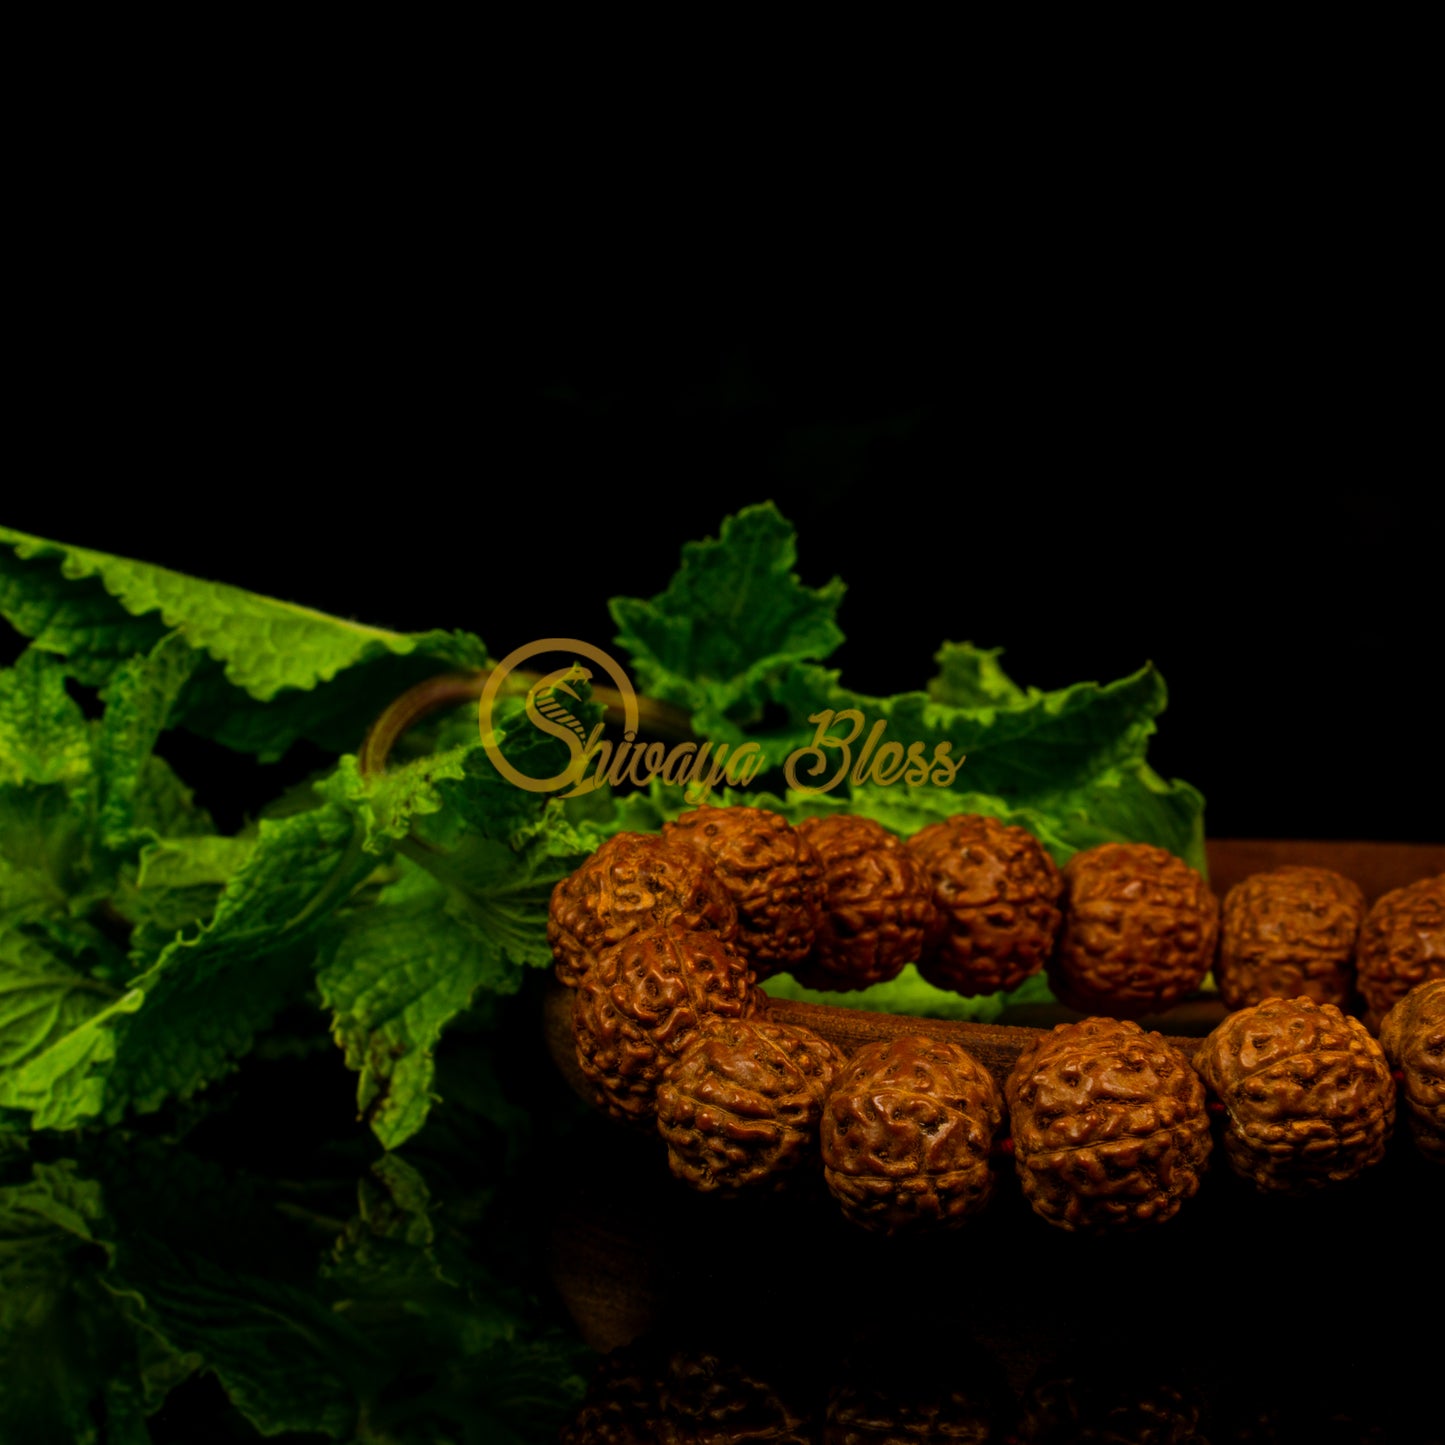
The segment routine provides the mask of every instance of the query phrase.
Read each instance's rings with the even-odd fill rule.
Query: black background
[[[229,290],[212,277],[193,310],[175,290],[161,302],[98,296],[20,388],[19,431],[37,446],[5,490],[0,519],[27,531],[149,560],[393,628],[461,627],[478,631],[496,656],[541,635],[611,639],[606,598],[661,590],[685,540],[713,534],[726,513],[771,496],[797,527],[803,580],[845,579],[844,648],[832,659],[852,687],[882,693],[923,686],[945,638],[1003,647],[1014,678],[1045,687],[1118,677],[1152,658],[1171,688],[1151,760],[1204,789],[1212,835],[1440,840],[1441,494],[1423,383],[1403,357],[1339,315],[1175,291],[1157,316],[1140,293],[1128,309],[972,328],[967,307],[943,312],[921,299],[728,309],[680,292],[671,315],[575,308],[539,290],[452,314],[435,294],[377,302],[312,293],[293,275],[279,291],[241,275]]]

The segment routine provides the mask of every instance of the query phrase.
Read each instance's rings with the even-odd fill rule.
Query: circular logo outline
[[[497,744],[492,722],[492,711],[499,691],[507,676],[523,662],[536,655],[549,652],[570,652],[581,655],[601,667],[616,685],[623,704],[624,730],[636,736],[639,729],[639,713],[636,694],[626,673],[610,655],[592,644],[573,638],[546,638],[516,648],[491,670],[481,695],[478,716],[482,744],[489,759],[503,777],[516,786],[531,792],[552,792],[570,783],[576,783],[565,797],[582,796],[598,787],[602,780],[576,781],[585,765],[585,757],[580,745],[568,739],[573,757],[564,771],[545,779],[530,779],[506,759]]]

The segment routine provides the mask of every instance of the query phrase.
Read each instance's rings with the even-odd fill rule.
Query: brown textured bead
[[[1317,867],[1285,866],[1247,878],[1229,890],[1223,902],[1221,940],[1216,975],[1222,997],[1231,1010],[1251,1006],[1268,997],[1310,997],[1321,1003],[1347,1004],[1353,991],[1353,956],[1364,911],[1364,897],[1357,885],[1335,871]]]
[[[816,853],[799,832],[777,813],[751,806],[700,807],[663,826],[663,836],[669,843],[689,845],[707,854],[731,896],[740,915],[738,941],[759,980],[791,969],[806,959],[812,950],[821,902],[821,864]]]
[[[582,979],[573,1000],[573,1024],[579,1067],[600,1093],[610,1113],[623,1120],[648,1123],[654,1115],[656,1089],[668,1064],[694,1039],[706,1021],[713,1018],[745,1018],[765,1008],[765,996],[749,984],[746,966],[736,946],[712,933],[687,931],[668,925],[632,935],[598,955]]]
[[[823,898],[813,956],[793,974],[810,987],[839,990],[858,989],[896,977],[904,965],[922,956],[938,923],[929,880],[921,865],[896,836],[872,819],[844,814],[805,819],[797,829],[815,849],[823,867]]]
[[[1395,1086],[1381,1047],[1358,1020],[1345,1016],[1337,1007],[1302,999],[1271,999],[1232,1014],[1206,1038],[1193,1060],[1198,1071],[1225,1108],[1224,1147],[1232,1169],[1264,1191],[1301,1192],[1350,1179],[1381,1159],[1394,1121]]]
[[[758,1445],[810,1445],[817,1436],[807,1404],[790,1398],[796,1391],[776,1388],[771,1377],[776,1371],[760,1367],[753,1356],[763,1353],[749,1340],[744,1359],[721,1355],[691,1342],[672,1350],[656,1335],[612,1351],[597,1364],[578,1414],[561,1434],[561,1445],[721,1445],[724,1441],[754,1442]]]
[[[712,931],[728,941],[737,937],[737,914],[732,899],[707,857],[694,849],[678,847],[655,835],[623,832],[605,841],[585,863],[555,886],[550,901],[547,937],[555,960],[557,977],[567,986],[575,988],[595,955],[635,932],[671,922],[684,929]]]
[[[928,872],[940,921],[937,938],[918,966],[922,976],[935,985],[968,996],[1012,989],[1043,967],[1051,953],[1062,915],[1058,906],[1062,885],[1059,870],[1041,844],[1026,829],[983,816],[961,814],[923,828],[906,845]]]
[[[845,1057],[831,1044],[806,1028],[771,1023],[762,1019],[709,1021],[667,1070],[657,1092],[657,1118],[673,1174],[702,1192],[781,1187],[801,1165],[816,1164],[818,1129],[824,1100]]]
[[[1084,1341],[1036,1375],[1023,1398],[1019,1435],[1013,1437],[1027,1445],[1177,1445],[1208,1445],[1211,1440],[1277,1441],[1279,1437],[1204,1435],[1199,1429],[1206,1416],[1207,1392],[1194,1374],[1199,1365],[1168,1346],[1170,1331],[1165,1321],[1159,1339],[1145,1343],[1131,1338],[1129,1350],[1121,1351],[1110,1342]]]
[[[588,1384],[586,1397],[573,1420],[561,1431],[560,1445],[684,1445],[677,1423],[670,1417],[665,1396],[665,1378],[654,1348],[646,1341],[612,1350],[599,1361]]]
[[[1013,1399],[998,1364],[950,1329],[938,1328],[941,1339],[918,1327],[906,1316],[880,1319],[857,1348],[836,1363],[819,1445],[983,1445],[1010,1440],[1008,1429],[1013,1413]]]
[[[678,1433],[678,1445],[729,1445],[733,1442],[747,1442],[751,1445],[811,1445],[816,1433],[810,1411],[791,1397],[795,1391],[777,1388],[772,1377],[776,1370],[753,1358],[738,1358],[698,1347],[675,1349],[668,1360],[665,1381],[665,1401]],[[760,1354],[750,1339],[742,1348],[747,1355]],[[788,1362],[785,1356],[781,1362],[784,1372]],[[776,1347],[771,1359],[776,1360],[779,1352]]]
[[[1081,1011],[1128,1019],[1165,1009],[1195,990],[1212,963],[1218,928],[1218,904],[1201,874],[1166,850],[1147,844],[1108,843],[1076,854],[1063,869],[1065,922],[1048,972],[1055,992],[1067,1005]]]
[[[1421,880],[1383,895],[1371,908],[1362,927],[1357,954],[1358,985],[1368,1007],[1365,1023],[1374,1030],[1391,1007],[1420,983],[1445,975],[1445,874]]]
[[[1103,1017],[1058,1026],[1023,1051],[1006,1084],[1016,1166],[1024,1193],[1034,1211],[1049,1222],[1069,1230],[1111,1230],[1167,1221],[1196,1193],[1212,1143],[1203,1086],[1187,1059],[1156,1033],[1146,1032],[1136,1023]]]
[[[884,1235],[937,1226],[957,1226],[984,1207],[993,1185],[988,1156],[1003,1112],[999,1093],[988,1071],[959,1046],[918,1034],[866,1045],[846,1064],[825,1104],[820,1137],[825,1179],[848,1220]]]
[[[1390,1063],[1403,1074],[1402,1090],[1411,1121],[1413,1135],[1420,1151],[1437,1163],[1445,1164],[1445,977],[1418,985],[1385,1016],[1380,1032],[1380,1041]]]

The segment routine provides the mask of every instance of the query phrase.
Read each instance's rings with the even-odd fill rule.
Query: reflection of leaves
[[[280,1212],[277,1186],[145,1139],[111,1139],[86,1152],[85,1164],[12,1162],[12,1180],[0,1188],[0,1440],[50,1445],[149,1441],[144,1421],[190,1375],[212,1375],[240,1414],[262,1433],[318,1432],[334,1439],[437,1445],[437,1441],[551,1440],[580,1395],[579,1346],[539,1321],[532,1301],[497,1282],[484,1260],[485,1219],[467,1199],[437,1198],[416,1168],[394,1154],[379,1159],[360,1181],[356,1210],[329,1252],[305,1229],[311,1217]]]
[[[444,1423],[457,1431],[453,1439],[482,1442],[553,1440],[583,1391],[579,1366],[585,1351],[558,1330],[528,1324],[529,1302],[498,1283],[460,1232],[436,1222],[445,1209],[435,1203],[420,1173],[395,1154],[378,1161],[360,1187],[358,1216],[348,1225],[324,1274],[330,1286],[342,1294],[335,1308],[364,1325],[369,1337],[383,1344],[390,1367],[403,1377],[421,1373],[433,1382],[429,1395],[419,1401],[399,1391],[383,1392],[369,1411],[369,1421],[392,1439],[424,1445]]]
[[[288,1430],[319,1431],[345,1439],[356,1419],[356,1397],[380,1362],[363,1337],[312,1292],[259,1275],[238,1273],[201,1255],[176,1253],[154,1238],[124,1248],[117,1273],[124,1282],[123,1300],[132,1323],[154,1334],[175,1356],[196,1358],[218,1377],[234,1405],[265,1435]]]
[[[107,1259],[95,1236],[104,1216],[100,1188],[67,1162],[32,1165],[29,1177],[0,1186],[0,1384],[0,1439],[35,1445],[100,1445],[101,1439],[136,1443],[147,1441],[139,1410],[139,1382],[133,1346],[113,1302],[99,1283]],[[97,1425],[102,1419],[107,1433],[102,1438]]]

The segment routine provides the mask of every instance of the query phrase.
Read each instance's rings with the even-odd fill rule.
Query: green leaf
[[[557,809],[555,829],[539,830],[519,852],[500,841],[469,837],[448,855],[414,851],[399,881],[383,891],[375,903],[339,919],[337,936],[318,977],[323,1003],[333,1012],[333,1033],[349,1067],[359,1072],[358,1107],[385,1148],[395,1148],[420,1129],[434,1101],[434,1050],[445,1026],[466,1009],[476,993],[511,994],[520,988],[524,968],[551,964],[545,937],[546,911],[553,887],[581,858],[570,850],[570,832]]]
[[[137,826],[137,799],[143,799],[142,812],[155,813],[157,771],[150,767],[153,750],[198,659],[178,634],[169,634],[146,657],[129,659],[118,667],[100,695],[106,707],[96,731],[92,751],[97,820],[101,840],[109,847],[124,847],[144,833]]]
[[[899,784],[891,786],[865,785],[852,788],[847,795],[824,794],[820,796],[790,791],[782,800],[774,798],[762,804],[796,823],[806,817],[844,811],[872,818],[900,837],[907,839],[927,825],[961,814],[984,815],[1026,830],[1037,837],[1057,863],[1064,864],[1077,848],[1061,834],[1058,818],[1035,809],[1013,807],[995,796],[934,787],[912,788]]]
[[[941,671],[927,686],[928,696],[936,702],[956,707],[975,708],[1026,703],[1029,695],[1008,677],[998,662],[1004,649],[980,649],[969,643],[947,642],[934,657]]]
[[[1048,807],[1058,833],[1077,850],[1112,841],[1143,841],[1168,849],[1207,877],[1204,824],[1204,800],[1199,791],[1181,780],[1163,780],[1146,764],[1111,769],[1089,781],[1088,785],[1062,792],[1049,800]]]
[[[704,729],[734,715],[743,719],[761,704],[767,677],[790,663],[826,658],[844,639],[835,619],[845,588],[836,577],[821,589],[804,587],[792,570],[796,560],[796,533],[771,502],[746,508],[724,521],[718,538],[683,545],[681,566],[665,591],[650,600],[617,598],[609,605],[619,631],[616,641],[630,652],[642,691],[655,698],[683,705],[697,715],[696,725]]]
[[[150,651],[167,631],[175,630],[188,648],[205,655],[182,699],[180,715],[185,725],[234,747],[275,759],[299,736],[354,748],[376,710],[407,686],[438,670],[484,666],[486,650],[474,636],[459,632],[400,633],[349,621],[222,583],[204,581],[149,564],[61,544],[0,527],[0,612],[40,650],[65,657],[68,671],[85,683],[102,684],[128,659]]]
[[[372,777],[363,777],[356,755],[342,756],[333,774],[316,785],[317,794],[350,811],[362,825],[364,848],[373,853],[386,853],[394,842],[407,836],[416,820],[441,810],[444,800],[439,785],[443,780],[464,778],[467,744],[397,766]]]
[[[142,892],[214,886],[225,886],[256,852],[258,838],[252,835],[232,836],[196,835],[197,836],[159,839],[141,852],[136,887]]]
[[[831,1005],[845,1008],[920,1017],[991,1022],[1011,1003],[1045,1001],[1054,998],[1041,974],[1027,980],[1014,990],[966,998],[953,992],[934,987],[921,977],[914,964],[908,963],[895,979],[855,991],[817,991],[803,987],[789,974],[774,975],[760,985],[770,997]]]
[[[83,910],[95,896],[90,831],[92,817],[85,792],[74,792],[59,784],[24,786],[0,784],[0,918],[15,909],[32,918],[42,912],[59,918]],[[101,885],[102,894],[110,884]]]
[[[880,720],[887,723],[882,742],[924,743],[926,757],[946,742],[953,762],[963,759],[954,786],[1027,804],[1080,784],[1116,765],[1140,761],[1167,697],[1162,679],[1150,664],[1133,674],[1110,684],[1082,683],[1051,693],[1031,693],[1023,702],[961,708],[936,702],[922,691],[885,698],[857,694],[839,685],[837,672],[813,666],[793,666],[777,688],[777,699],[786,707],[792,723],[791,744],[811,745],[817,729],[807,718],[822,710],[858,709],[865,721],[850,749],[856,769],[871,730]],[[826,761],[818,777],[820,785],[837,772],[844,758],[841,750],[825,747]],[[844,738],[852,727],[839,723],[829,735]]]
[[[148,652],[169,628],[158,615],[136,616],[108,591],[98,576],[70,565],[66,549],[0,526],[0,615],[25,637],[32,639],[36,650],[65,657],[69,672],[87,685],[101,685],[121,660]]]
[[[78,1029],[117,997],[118,990],[70,968],[31,932],[13,928],[0,931],[0,1077],[21,1067]]]
[[[123,995],[78,1026],[56,1037],[14,1069],[0,1070],[0,1106],[29,1111],[34,1128],[68,1129],[97,1118],[113,1124],[129,1110],[153,1111],[169,1098],[185,1098],[227,1071],[284,1003],[299,996],[311,966],[306,939],[373,866],[354,842],[351,820],[330,807],[260,825],[255,851],[225,887],[212,920],[194,936],[174,940]]]
[[[84,785],[90,774],[91,758],[88,727],[80,707],[65,689],[65,668],[32,646],[26,649],[13,668],[0,670],[0,783],[23,784],[58,784],[72,790]]]
[[[200,834],[158,840],[142,849],[134,877],[123,880],[113,900],[114,909],[131,924],[130,955],[137,968],[153,965],[160,952],[186,930],[195,930],[212,917],[224,889],[255,852],[257,838],[253,835],[233,837]]]
[[[194,795],[163,758],[153,755],[143,761],[131,799],[132,820],[136,828],[160,839],[212,834],[216,832],[215,824],[206,810],[195,803]]]

